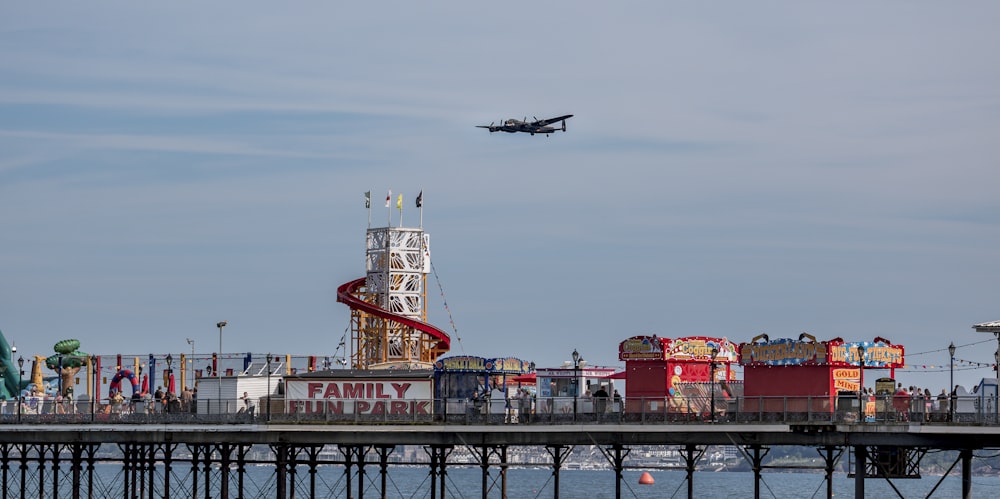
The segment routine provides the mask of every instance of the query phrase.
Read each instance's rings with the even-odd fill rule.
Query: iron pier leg
[[[446,460],[452,449],[452,446],[442,446],[432,445],[423,448],[430,455],[431,465],[431,499],[438,497],[442,499],[446,498],[445,482],[446,478]],[[436,492],[439,485],[440,493]]]
[[[760,497],[761,468],[762,464],[761,447],[760,445],[752,445],[751,448],[753,452],[752,459],[752,466],[754,474],[754,498],[759,499]]]
[[[289,482],[288,489],[289,497],[293,499],[296,497],[296,477],[298,461],[298,456],[301,451],[301,448],[293,446],[289,446],[288,449],[288,461],[287,459]]]
[[[866,451],[866,447],[862,445],[858,445],[854,447],[855,467],[855,498],[865,498],[865,483],[864,483],[867,465],[866,462],[867,456]]]
[[[481,495],[482,499],[488,499],[489,483],[488,484],[489,474],[489,465],[490,447],[484,445],[481,448],[480,460],[481,472]]]
[[[229,499],[230,468],[233,449],[233,444],[225,443],[217,446],[221,461],[220,472],[220,499]]]
[[[971,475],[972,471],[972,450],[967,448],[961,450],[960,455],[962,462],[962,495],[963,499],[972,499],[972,479]]]
[[[23,499],[26,497],[26,476],[28,467],[27,462],[29,449],[30,451],[31,446],[26,444],[19,444],[20,468],[20,498]]]
[[[213,450],[211,445],[204,445],[203,459],[202,463],[203,467],[204,483],[205,494],[204,499],[213,499],[211,493],[211,484],[210,480],[211,476],[211,469]]]
[[[688,494],[687,495],[688,499],[694,499],[693,477],[696,467],[697,462],[704,453],[707,448],[699,451],[696,445],[690,444],[686,444],[684,455]]]
[[[381,499],[387,499],[387,487],[388,465],[388,455],[393,452],[395,446],[377,446],[376,451],[379,456],[379,460],[381,483]]]
[[[323,448],[322,444],[317,446],[310,446],[305,448],[308,456],[309,477],[310,497],[316,497],[316,478],[319,455]]]
[[[501,447],[501,495],[502,499],[508,499],[507,488],[507,473],[508,469],[507,452],[507,446],[505,445]]]
[[[286,444],[280,444],[278,445],[272,445],[271,448],[276,460],[275,464],[276,482],[276,499],[286,499],[286,483],[287,479],[286,470],[287,446]]]
[[[94,492],[94,478],[96,454],[101,444],[88,444],[87,449],[87,470],[88,492],[87,497],[91,498],[95,497]]]
[[[2,499],[7,499],[8,472],[9,468],[9,462],[10,444],[0,444],[0,461],[0,469],[2,469],[2,487],[0,487],[0,492]]]
[[[358,484],[358,499],[364,499],[364,491],[366,483],[365,476],[365,469],[367,448],[360,445],[357,449]]]
[[[826,493],[827,499],[833,499],[833,474],[834,476],[836,457],[834,456],[835,446],[825,446],[824,449],[826,452],[825,456],[821,453],[824,459],[825,465]]]
[[[561,445],[553,445],[549,446],[546,446],[546,450],[553,459],[553,473],[554,499],[559,499],[559,485],[560,471],[565,459],[573,449],[571,446]]]
[[[352,467],[354,452],[352,446],[342,445],[338,447],[340,451],[344,456],[345,460],[344,463],[345,483],[346,491],[345,489],[347,499],[353,499],[353,484],[352,479],[353,473],[351,469]]]
[[[244,495],[244,480],[246,468],[246,458],[247,454],[252,447],[251,445],[241,444],[237,450],[237,463],[238,485],[237,498],[243,499]]]
[[[47,446],[43,444],[39,444],[37,447],[37,451],[38,465],[37,464],[38,479],[39,497],[42,498],[45,496],[45,482],[44,478],[45,470],[45,455],[47,451]]]
[[[172,471],[171,467],[172,457],[172,451],[176,448],[176,444],[168,443],[162,445],[163,459],[163,498],[170,498],[170,476]]]
[[[612,460],[616,478],[615,493],[615,499],[621,499],[621,486],[623,479],[623,470],[624,466],[623,464],[625,457],[629,454],[629,450],[625,449],[619,444],[612,445]]]

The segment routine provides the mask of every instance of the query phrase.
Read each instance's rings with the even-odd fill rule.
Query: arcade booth
[[[561,367],[540,369],[536,370],[537,388],[537,400],[535,410],[537,417],[544,420],[575,419],[601,419],[613,412],[614,376],[616,369],[608,367],[590,367],[575,349],[572,362],[567,361]]]
[[[534,368],[533,364],[513,357],[499,358],[487,358],[471,356],[456,356],[438,359],[434,364],[434,395],[437,407],[436,414],[444,414],[446,418],[479,418],[488,415],[490,420],[501,419],[505,416],[514,417],[523,409],[530,410],[530,395],[524,396],[526,389],[523,384]],[[527,396],[527,406],[521,401]]]
[[[866,419],[874,419],[876,412],[874,397],[863,396],[865,370],[878,369],[890,369],[890,377],[877,380],[880,385],[892,383],[895,369],[904,365],[904,348],[878,336],[872,341],[845,343],[840,337],[827,341],[818,341],[809,333],[802,333],[797,340],[787,338],[770,340],[766,334],[762,334],[739,346],[739,361],[744,369],[744,394],[740,409],[741,417],[750,420],[767,420],[770,413],[786,421],[798,418],[802,420],[830,421],[834,419],[850,422]]]
[[[619,360],[625,361],[626,398],[625,407],[626,417],[645,417],[669,413],[686,415],[725,411],[729,400],[735,400],[735,373],[730,366],[737,361],[737,346],[725,338],[704,337],[700,336],[670,339],[653,336],[635,336],[621,342],[619,346]]]

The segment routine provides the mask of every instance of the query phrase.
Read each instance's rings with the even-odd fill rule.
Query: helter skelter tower
[[[447,333],[426,322],[426,279],[430,269],[429,237],[422,228],[383,227],[368,228],[366,236],[366,277],[343,284],[338,289],[338,300],[351,308],[351,329],[352,336],[351,367],[357,369],[400,368],[429,368],[438,357],[450,349],[450,338]],[[401,198],[397,205],[401,208]]]

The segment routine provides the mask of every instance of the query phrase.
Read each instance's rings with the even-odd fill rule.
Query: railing
[[[620,400],[565,397],[496,400],[483,402],[464,399],[286,399],[278,397],[254,399],[249,402],[238,399],[199,399],[189,402],[177,400],[167,403],[140,400],[111,403],[86,399],[58,402],[50,398],[0,401],[0,423],[114,423],[135,424],[158,423],[243,424],[475,424],[710,424],[714,423],[737,424],[802,423],[853,424],[897,423],[904,424],[959,424],[992,425],[1000,423],[996,399],[973,396],[956,397],[951,408],[921,399],[888,396],[859,398],[855,396],[815,397],[790,396],[717,398],[714,402],[708,397],[669,398],[661,397]]]

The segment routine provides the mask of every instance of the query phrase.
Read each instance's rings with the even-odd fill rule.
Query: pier
[[[444,479],[452,452],[460,448],[475,454],[483,474],[481,497],[504,497],[508,450],[512,447],[526,447],[544,451],[553,474],[551,498],[559,498],[559,475],[567,455],[576,446],[598,446],[615,474],[616,497],[622,497],[622,471],[627,468],[630,449],[637,446],[660,446],[678,448],[684,457],[689,497],[695,496],[694,472],[707,446],[735,445],[751,466],[757,479],[747,487],[747,496],[760,497],[760,473],[766,468],[763,459],[772,446],[807,446],[816,448],[824,459],[828,498],[832,495],[831,480],[838,459],[846,450],[852,455],[856,497],[864,497],[866,479],[905,478],[928,450],[959,450],[955,464],[962,474],[962,497],[972,497],[971,462],[973,451],[1000,447],[1000,426],[983,420],[964,423],[795,421],[755,422],[712,421],[650,422],[597,418],[590,421],[557,421],[523,424],[500,421],[414,421],[402,423],[295,420],[288,415],[258,416],[238,420],[226,415],[139,414],[116,421],[88,421],[92,414],[42,415],[13,420],[8,413],[0,427],[0,473],[3,482],[2,497],[103,497],[95,487],[95,463],[111,463],[122,468],[118,479],[125,498],[200,497],[210,498],[275,497],[281,499],[296,497],[393,497],[385,485],[394,465],[390,455],[400,446],[418,446],[426,452],[430,487],[426,498],[451,498]],[[316,469],[322,465],[342,466],[343,480],[337,495],[317,490]],[[245,479],[248,466],[265,466],[273,478],[265,489]],[[324,446],[336,446],[337,456],[320,456]],[[266,460],[250,450],[264,447],[270,451]],[[463,496],[478,496],[466,489]]]

